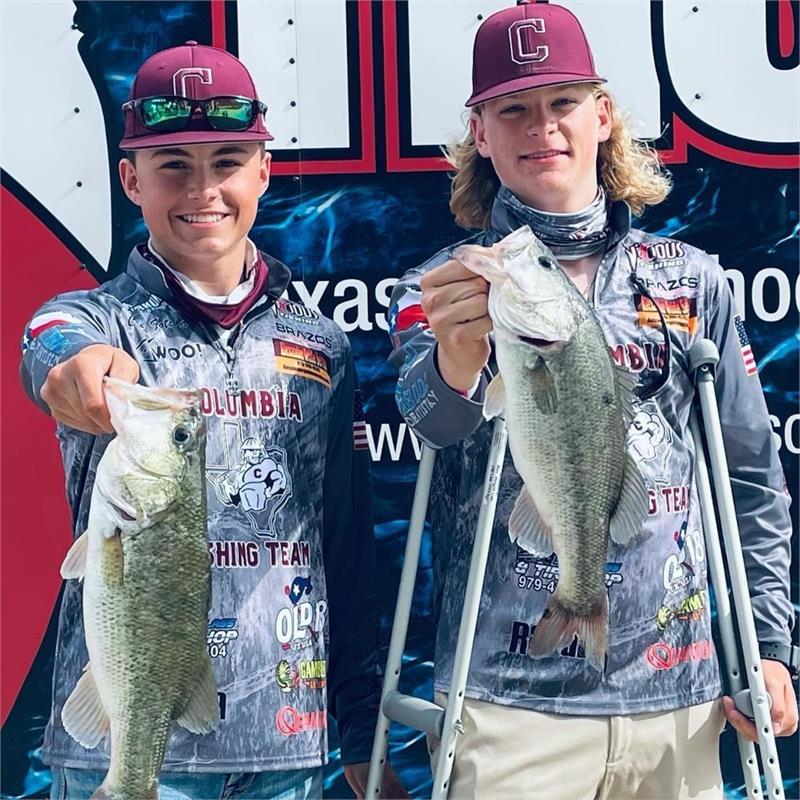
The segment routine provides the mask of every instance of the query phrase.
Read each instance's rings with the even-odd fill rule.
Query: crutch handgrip
[[[718,350],[716,346],[711,340],[705,339],[700,339],[690,348],[688,356],[690,369],[693,373],[703,366],[708,366],[715,367],[719,362],[720,358]]]
[[[732,698],[737,709],[752,721],[755,717],[752,701],[751,691],[747,688],[735,693]],[[767,692],[765,696],[771,711],[773,702],[771,695]]]

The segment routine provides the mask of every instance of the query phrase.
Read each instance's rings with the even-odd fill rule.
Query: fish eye
[[[184,445],[190,441],[192,437],[190,430],[182,425],[179,425],[173,430],[172,435],[173,441],[180,446]]]
[[[555,269],[555,263],[549,258],[545,256],[539,256],[539,265],[547,269]]]

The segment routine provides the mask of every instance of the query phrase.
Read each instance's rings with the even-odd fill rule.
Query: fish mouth
[[[116,514],[123,520],[128,521],[136,521],[136,517],[131,515],[130,513],[120,506],[115,503],[110,499],[106,498],[107,501]]]
[[[539,348],[545,348],[554,346],[558,344],[558,342],[544,339],[522,336],[518,338],[523,342]]]

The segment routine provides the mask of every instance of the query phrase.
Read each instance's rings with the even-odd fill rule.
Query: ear
[[[119,174],[122,185],[126,195],[133,203],[139,206],[141,205],[138,176],[135,165],[128,158],[122,158],[119,163]]]
[[[610,138],[613,124],[613,116],[610,101],[608,97],[604,95],[596,99],[596,105],[599,122],[598,137],[598,142],[605,142]]]
[[[469,119],[469,129],[475,142],[478,152],[482,157],[486,158],[490,157],[489,145],[485,137],[485,127],[483,119],[480,114],[472,113]]]
[[[270,182],[271,166],[271,153],[265,150],[264,155],[259,168],[259,178],[261,186],[259,193],[260,198],[267,190]]]

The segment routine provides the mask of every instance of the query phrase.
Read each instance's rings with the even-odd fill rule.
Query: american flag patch
[[[368,445],[365,415],[363,405],[363,397],[360,390],[356,390],[354,394],[353,434],[353,447],[354,451],[359,451],[368,449]]]
[[[746,373],[749,376],[756,375],[758,371],[756,363],[743,322],[738,314],[734,316],[734,322],[745,367]]]

